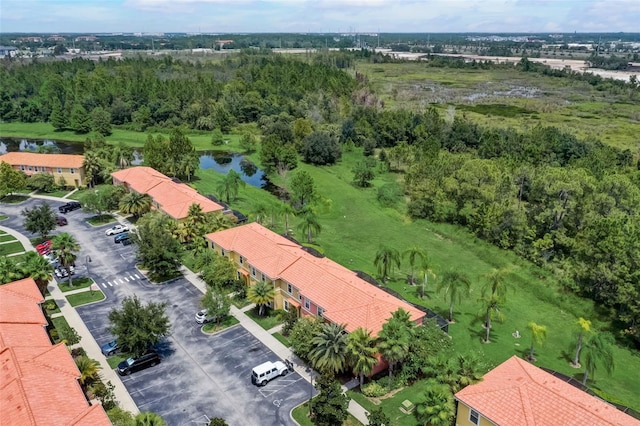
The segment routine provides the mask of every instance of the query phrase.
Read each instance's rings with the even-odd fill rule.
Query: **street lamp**
[[[85,258],[85,265],[87,273],[87,278],[89,278],[89,264],[90,264],[92,260],[90,256],[88,254]],[[91,287],[90,290],[91,294],[93,294],[93,290]]]

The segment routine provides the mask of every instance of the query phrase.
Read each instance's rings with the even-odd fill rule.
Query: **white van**
[[[286,376],[289,371],[289,367],[280,361],[272,362],[268,361],[253,368],[252,371],[251,380],[254,385],[263,386],[267,384],[267,382],[278,376]]]

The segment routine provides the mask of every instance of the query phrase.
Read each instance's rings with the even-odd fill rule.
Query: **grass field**
[[[518,72],[508,69],[487,70],[473,69],[432,68],[420,63],[385,64],[358,63],[356,71],[367,75],[377,95],[381,97],[389,108],[399,107],[418,110],[434,104],[444,114],[451,106],[460,114],[482,125],[523,129],[538,125],[555,126],[584,138],[598,138],[603,142],[619,148],[628,148],[635,152],[637,148],[637,129],[640,122],[640,99],[630,100],[628,92],[617,94],[599,91],[588,83]]]
[[[24,248],[22,244],[18,241],[12,241],[14,242],[9,242],[1,244],[0,245],[0,256],[5,256],[10,255],[16,253],[23,252]]]
[[[66,298],[70,304],[74,307],[93,302],[101,301],[105,298],[104,294],[99,290],[94,291],[88,291],[70,295],[66,296]]]
[[[295,421],[301,426],[313,426],[314,424],[309,417],[309,406],[307,401],[292,410],[292,416]],[[342,424],[342,426],[360,426],[363,424],[356,419],[356,418],[349,414],[346,420]]]
[[[84,278],[73,279],[72,282],[73,286],[70,287],[69,284],[68,279],[65,278],[63,281],[58,284],[59,289],[64,293],[65,292],[76,290],[88,287],[95,282],[92,279],[84,277]]]
[[[262,327],[266,330],[268,330],[284,322],[278,318],[277,313],[270,309],[265,309],[265,316],[259,316],[257,307],[244,312],[245,314]]]
[[[0,243],[5,242],[12,241],[16,241],[16,239],[13,235],[5,234],[7,233],[0,235]]]
[[[230,327],[239,323],[239,319],[238,321],[234,316],[229,315],[223,319],[219,324],[214,323],[216,322],[206,324],[201,328],[204,333],[212,334]]]
[[[114,369],[118,366],[119,363],[126,360],[126,358],[120,355],[116,355],[114,356],[108,357],[107,360],[108,363],[111,368]]]

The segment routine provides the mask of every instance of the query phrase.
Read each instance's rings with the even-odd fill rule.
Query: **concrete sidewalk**
[[[284,345],[244,313],[243,310],[231,305],[230,312],[240,323],[243,327],[275,353],[282,359],[287,359],[292,361],[295,371],[309,383],[312,379],[312,375],[315,377],[319,374],[313,371],[307,371],[307,367],[305,363],[293,354],[292,350]],[[364,425],[368,425],[367,411],[359,404],[355,400],[350,400],[348,412]],[[206,291],[206,283],[196,274],[183,265],[181,270],[185,278],[189,281],[204,294]],[[347,390],[347,386],[342,386],[343,390]]]
[[[48,300],[53,299],[61,310],[61,316],[64,316],[68,324],[75,329],[78,334],[81,338],[80,344],[86,352],[88,357],[93,359],[99,362],[101,366],[100,375],[104,382],[110,381],[114,386],[114,394],[119,406],[123,409],[137,415],[139,410],[117,374],[109,365],[99,346],[75,309],[66,301],[65,294],[74,294],[72,293],[63,293],[58,287],[56,282],[52,278],[47,288],[52,297],[47,297]],[[26,250],[35,250],[28,238],[10,228],[0,226],[0,229],[12,235],[21,242]],[[81,289],[85,291],[88,289]]]

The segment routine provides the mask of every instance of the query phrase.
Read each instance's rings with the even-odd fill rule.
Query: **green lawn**
[[[94,216],[88,219],[87,222],[92,225],[95,226],[100,226],[111,223],[116,221],[116,220],[112,215],[108,214],[103,214],[99,216]]]
[[[0,244],[0,256],[4,256],[25,251],[23,245],[18,241],[13,241],[15,242],[11,242]]]
[[[56,330],[58,329],[65,328],[65,329],[70,327],[66,319],[62,316],[54,318],[51,319],[51,323]],[[56,340],[57,344],[60,340],[59,336]]]
[[[64,189],[66,190],[59,190],[51,192],[47,192],[39,191],[36,193],[39,195],[44,195],[53,197],[57,197],[61,198],[63,197],[71,191]]]
[[[0,221],[1,221],[5,220],[9,217],[5,215],[0,215]]]
[[[103,293],[99,290],[95,291],[88,291],[70,295],[66,296],[69,303],[74,307],[89,303],[103,300],[105,297]]]
[[[286,337],[279,332],[277,332],[272,334],[273,338],[274,337],[284,345],[287,347],[291,347],[291,343],[288,337]]]
[[[239,323],[237,319],[231,315],[228,315],[225,319],[218,324],[214,323],[216,322],[206,324],[202,327],[202,331],[206,333],[212,334],[222,330],[230,327]]]
[[[120,355],[113,355],[115,356],[108,357],[107,360],[108,363],[111,368],[114,369],[118,366],[119,363],[125,360],[126,360],[126,358]]]
[[[13,235],[7,234],[6,233],[1,235],[0,236],[0,242],[15,241],[17,241],[15,237]]]
[[[43,306],[47,313],[48,314],[50,315],[61,312],[54,300],[48,300],[43,303]],[[54,309],[48,309],[52,307]]]
[[[13,195],[7,195],[1,198],[0,197],[0,202],[2,203],[13,204],[17,204],[25,201],[29,199],[29,196],[12,194]]]
[[[266,315],[261,317],[258,314],[257,306],[256,308],[245,311],[245,314],[266,330],[268,330],[284,322],[276,315],[276,312],[270,309],[266,309],[265,312]]]
[[[70,288],[68,279],[66,277],[60,284],[59,282],[58,286],[63,293],[66,292],[80,289],[88,287],[95,282],[91,278],[83,277],[85,278],[72,279],[72,285]]]

